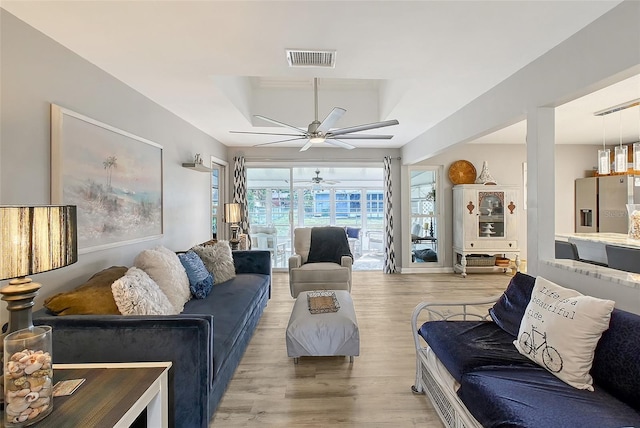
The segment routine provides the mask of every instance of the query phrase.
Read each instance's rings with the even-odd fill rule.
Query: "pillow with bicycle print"
[[[550,372],[566,383],[578,389],[585,389],[593,391],[593,380],[589,372],[592,365],[596,346],[603,332],[608,329],[610,318],[615,302],[584,295],[574,290],[562,287],[541,277],[537,277],[532,293],[521,322],[517,338],[514,343],[519,352]]]

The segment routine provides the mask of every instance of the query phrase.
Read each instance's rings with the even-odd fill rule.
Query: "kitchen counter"
[[[566,240],[575,244],[578,250],[579,257],[582,259],[607,264],[607,259],[605,247],[608,244],[631,248],[640,249],[640,241],[629,239],[627,234],[617,233],[575,233],[571,234],[557,234],[556,239]]]

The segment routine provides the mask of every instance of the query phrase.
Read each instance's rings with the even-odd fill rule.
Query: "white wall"
[[[132,266],[133,258],[141,249],[162,244],[174,250],[185,249],[210,238],[210,175],[182,168],[180,163],[190,161],[197,151],[207,160],[211,156],[227,159],[226,147],[184,121],[0,8],[0,84],[1,90],[0,111],[0,204],[9,205],[50,204],[50,103],[56,104],[162,145],[164,150],[164,237],[159,239],[81,255],[76,264],[59,270],[33,276],[34,280],[44,284],[35,306],[40,306],[44,297],[77,285],[99,270],[112,265]],[[0,316],[7,316],[3,309]]]

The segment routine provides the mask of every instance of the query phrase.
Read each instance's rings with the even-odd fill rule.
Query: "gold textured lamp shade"
[[[77,238],[76,206],[34,206],[28,207],[0,206],[0,280],[14,278],[9,284],[1,289],[2,299],[8,302],[7,308],[11,313],[9,332],[32,326],[31,313],[34,298],[41,285],[31,281],[27,276],[60,268],[75,263],[78,257]]]
[[[237,250],[239,241],[238,235],[238,231],[239,227],[238,224],[242,222],[242,204],[238,203],[225,203],[224,207],[225,213],[225,221],[231,225],[232,236],[229,242],[232,250]]]
[[[233,224],[237,224],[242,221],[241,214],[241,203],[225,203],[225,219],[227,223]]]

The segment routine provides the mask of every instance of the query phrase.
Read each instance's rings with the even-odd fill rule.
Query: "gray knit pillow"
[[[218,284],[236,277],[236,273],[231,250],[228,241],[219,241],[213,245],[203,246],[198,246],[191,248],[202,260],[208,271],[212,273],[214,280],[214,284]]]

